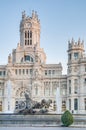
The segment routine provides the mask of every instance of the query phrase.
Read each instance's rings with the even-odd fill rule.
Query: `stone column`
[[[83,112],[85,112],[84,103],[84,98],[82,97],[81,96],[79,102],[80,102],[79,106],[80,108],[79,113],[84,114],[86,114],[86,113]]]

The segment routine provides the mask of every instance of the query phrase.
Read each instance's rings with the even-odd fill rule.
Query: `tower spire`
[[[25,19],[26,16],[25,11],[25,9],[22,13],[22,19]]]

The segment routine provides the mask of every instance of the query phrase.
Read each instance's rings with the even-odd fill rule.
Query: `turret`
[[[73,60],[73,62],[80,59],[84,51],[84,41],[82,41],[81,42],[80,37],[76,43],[72,37],[72,40],[70,41],[68,41],[68,63],[72,62]]]
[[[69,111],[76,114],[77,112],[78,114],[78,110],[81,110],[79,103],[79,101],[80,99],[78,94],[81,93],[82,89],[81,85],[82,86],[83,86],[81,82],[83,82],[82,77],[80,77],[80,75],[82,76],[82,71],[84,70],[83,63],[82,66],[80,62],[81,60],[82,58],[83,60],[84,46],[84,41],[82,41],[81,42],[80,37],[76,43],[72,37],[72,40],[68,42],[68,62],[67,77],[67,101],[68,107],[67,109],[71,110]]]

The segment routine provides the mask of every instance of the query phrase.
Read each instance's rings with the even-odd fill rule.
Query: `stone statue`
[[[26,102],[26,106],[25,109],[19,111],[18,113],[21,114],[42,114],[47,113],[50,105],[52,103],[51,100],[45,101],[47,100],[43,100],[40,102],[36,102],[32,100],[31,99],[27,93],[25,93],[25,97],[26,101],[24,102]],[[38,109],[39,109],[39,111],[35,110]],[[23,103],[23,102],[22,101],[22,103]]]
[[[32,106],[32,101],[27,93],[25,93],[26,105],[26,109],[30,109]]]
[[[10,70],[8,70],[7,73],[7,77],[9,80],[12,75]]]

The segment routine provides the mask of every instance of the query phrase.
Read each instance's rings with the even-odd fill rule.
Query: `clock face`
[[[32,25],[31,23],[26,23],[26,27],[30,28]]]

